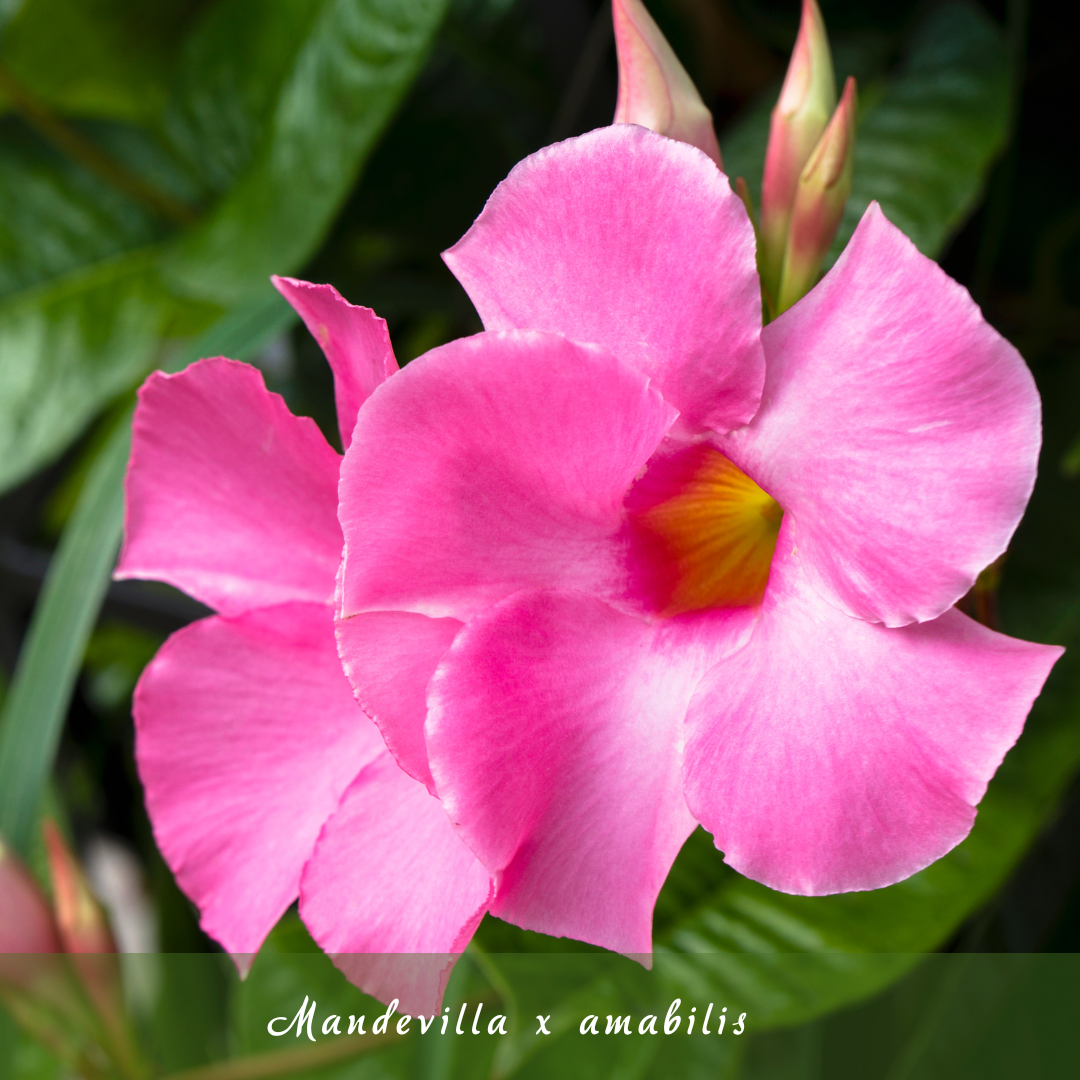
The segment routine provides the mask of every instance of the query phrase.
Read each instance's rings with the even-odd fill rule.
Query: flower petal
[[[892,629],[850,617],[822,599],[807,583],[790,552],[791,534],[782,530],[760,622],[746,648],[720,663],[702,679],[687,712],[687,802],[736,871],[785,892],[813,895],[878,888],[900,881],[944,855],[968,834],[988,781],[1021,731],[1028,710],[1062,649],[1019,641],[995,633],[954,610],[931,622]]]
[[[428,682],[463,623],[453,619],[434,619],[406,612],[372,612],[339,620],[336,625],[339,656],[358,703],[378,726],[389,749],[402,769],[433,791],[424,733],[427,710],[426,697]]]
[[[594,346],[581,346],[556,335],[531,332],[485,333],[448,344],[415,361],[376,392],[361,413],[342,471],[340,513],[346,540],[342,616],[377,610],[400,610],[465,619],[523,587],[563,586],[602,593],[625,590],[626,569],[616,539],[622,524],[622,496],[674,419],[674,412],[640,374]]]
[[[385,751],[377,730],[356,705],[335,651],[331,610],[325,605],[288,604],[229,619],[211,617],[173,634],[144,672],[135,693],[136,756],[158,845],[182,888],[201,910],[203,929],[232,953],[253,953],[298,892],[301,870],[311,854],[324,822],[335,810],[344,791],[363,766]]]
[[[267,392],[259,371],[247,365],[220,358],[200,361],[177,375],[152,374],[141,388],[133,428],[133,445],[126,483],[125,541],[115,577],[165,580],[226,615],[289,601],[327,602],[332,596],[343,543],[336,515],[339,458],[310,419],[294,417],[278,395]]]
[[[301,915],[315,939],[353,983],[383,1001],[399,998],[402,1011],[414,1014],[438,1012],[452,966],[470,940],[487,908],[491,890],[490,876],[455,833],[439,801],[406,775],[385,752],[361,772],[343,797],[340,808],[327,823],[301,881]]]
[[[978,573],[1004,551],[1032,491],[1040,440],[1040,406],[1034,382],[1019,353],[987,324],[966,291],[917,250],[872,203],[836,266],[811,293],[764,330],[768,377],[762,409],[750,426],[728,438],[725,451],[780,504],[793,521],[793,536],[814,586],[847,613],[893,626],[937,618],[967,592]]]
[[[682,721],[697,678],[711,663],[744,640],[755,614],[744,610],[645,623],[580,593],[528,591],[515,595],[461,631],[435,674],[429,692],[428,749],[439,796],[463,838],[496,878],[496,895],[490,911],[530,930],[569,936],[633,955],[651,952],[652,906],[677,853],[695,825],[683,801],[681,773]]]
[[[336,406],[343,448],[348,448],[359,409],[376,387],[398,370],[385,321],[368,308],[349,304],[332,285],[318,285],[286,277],[272,276],[272,283],[299,315],[312,335],[319,343],[334,374]]]
[[[467,291],[488,330],[535,329],[557,332],[577,341],[598,343],[651,376],[659,389],[690,421],[724,431],[749,421],[758,407],[765,365],[760,343],[761,309],[753,230],[743,206],[713,162],[697,149],[636,126],[619,124],[546,148],[522,161],[496,189],[472,228],[443,258]]]

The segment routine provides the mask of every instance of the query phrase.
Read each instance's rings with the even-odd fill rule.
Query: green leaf
[[[924,254],[935,258],[973,209],[981,195],[989,169],[1003,149],[1008,132],[1010,103],[1010,73],[1003,35],[982,8],[965,0],[933,8],[909,42],[907,56],[874,104],[870,99],[857,131],[853,187],[829,262],[843,249],[869,202],[877,199],[889,220],[907,234]]]
[[[199,6],[187,0],[155,0],[150,4],[136,0],[23,0],[3,34],[3,57],[9,68],[49,104],[68,114],[106,117],[141,122],[153,117],[165,105],[178,49],[184,30]]]
[[[44,146],[22,123],[10,120],[0,121],[0,298],[24,290],[153,242],[158,238],[156,224],[148,213],[93,174],[51,147]]]
[[[862,1080],[867,1076],[895,1080],[1001,1080],[1014,1077],[1055,1077],[1069,1075],[1075,1056],[1071,1010],[1079,968],[1074,955],[953,953],[926,957],[910,975],[874,1000],[797,1029],[772,1032],[751,1038],[741,1080],[807,1080],[824,1076],[832,1080]]]
[[[0,1005],[0,1080],[63,1080],[70,1075],[63,1063],[43,1046],[22,1032],[4,1009]]]
[[[268,6],[259,0],[219,0],[196,11],[177,0],[152,13],[130,0],[95,0],[88,10],[71,0],[31,0],[3,37],[4,67],[22,87],[22,117],[0,118],[0,394],[0,491],[56,457],[101,409],[159,362],[169,340],[200,332],[226,309],[263,295],[269,274],[295,272],[320,242],[377,138],[419,67],[445,10],[445,0],[288,0]],[[152,46],[146,57],[128,59],[130,43],[145,31]],[[75,126],[49,109],[108,118]],[[177,223],[197,214],[200,202],[207,208],[200,222],[178,232]],[[145,97],[125,113],[124,95]]]
[[[90,470],[48,571],[0,718],[0,831],[25,855],[83,655],[109,581],[121,535],[124,503],[123,482],[130,441],[130,423],[125,415]],[[176,358],[175,369],[201,356],[228,353],[242,360],[253,354],[293,323],[295,316],[278,295],[267,290],[269,295],[227,316]]]
[[[236,973],[229,958],[221,954],[164,953],[159,956],[142,956],[134,959],[154,962],[156,981],[159,987],[149,1025],[150,1042],[153,1048],[153,1061],[166,1073],[198,1067],[224,1057],[227,1043],[227,1010],[228,994]]]
[[[81,659],[107,586],[118,546],[123,516],[123,479],[130,439],[130,425],[120,424],[92,469],[46,578],[0,718],[0,832],[26,855],[45,783],[48,778]]]
[[[422,62],[446,8],[446,0],[324,0],[315,7],[317,14],[291,61],[289,75],[281,87],[252,163],[208,220],[181,243],[175,256],[167,261],[166,275],[179,291],[210,300],[244,298],[269,274],[298,266],[323,238],[361,163],[384,128]],[[249,21],[236,19],[229,31],[239,37],[250,33]],[[263,5],[255,4],[252,13],[266,11]]]
[[[230,1012],[235,1057],[227,1064],[241,1066],[255,1056],[306,1049],[316,1054],[340,1048],[344,1061],[319,1074],[327,1080],[346,1080],[353,1077],[404,1077],[413,1075],[410,1065],[415,1055],[415,1039],[410,1037],[386,1047],[376,1047],[377,1062],[365,1058],[356,1063],[346,1059],[365,1053],[362,1040],[351,1055],[347,1053],[347,1029],[350,1016],[366,1016],[365,1029],[370,1039],[374,1020],[388,1008],[350,984],[313,942],[295,913],[288,913],[273,930],[254,961],[250,973],[242,983],[234,980]],[[294,1031],[283,1037],[274,1037],[266,1029],[270,1019],[284,1015],[287,1021],[295,1016],[306,998],[316,1003],[317,1009],[312,1027],[315,1046]],[[334,1014],[342,1017],[341,1035],[322,1037],[320,1026],[325,1018]]]
[[[151,248],[125,254],[0,302],[0,354],[5,358],[0,374],[0,490],[15,484],[72,441],[101,408],[151,369],[160,356],[163,338],[206,320],[197,308],[177,303],[164,288],[157,271],[158,250]]]
[[[888,218],[908,235],[923,253],[935,258],[977,204],[991,166],[1002,149],[1009,129],[1010,73],[1002,34],[982,8],[965,0],[951,0],[932,9],[907,40],[900,65],[886,77],[859,82],[859,117],[852,193],[826,265],[835,261],[871,200],[877,200]],[[734,126],[723,133],[721,141],[725,167],[731,177],[743,176],[757,199],[760,190],[770,113],[778,93],[775,89],[756,100]]]

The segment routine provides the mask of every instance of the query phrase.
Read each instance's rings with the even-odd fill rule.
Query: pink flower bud
[[[777,313],[786,310],[812,288],[842,218],[846,202],[851,190],[854,158],[856,109],[856,85],[853,77],[848,77],[840,103],[801,174],[793,206],[777,302]]]
[[[45,897],[25,867],[13,851],[0,840],[0,953],[53,953],[61,951],[60,942]]]
[[[64,950],[69,953],[71,966],[96,1013],[95,1025],[101,1025],[98,1034],[109,1057],[119,1064],[124,1075],[138,1076],[143,1070],[124,1009],[120,970],[115,945],[104,911],[91,892],[83,870],[52,821],[45,820],[43,830],[53,888],[53,903],[56,922]]]
[[[637,124],[679,141],[698,147],[722,168],[721,155],[710,112],[702,100],[695,86],[641,0],[612,0],[612,13],[617,50],[619,74],[619,87],[614,123]]]
[[[71,953],[113,953],[116,948],[103,910],[92,894],[82,870],[52,821],[45,821],[43,827],[53,887],[56,922],[64,951]]]
[[[827,125],[836,104],[835,80],[824,22],[815,0],[803,0],[801,24],[780,96],[773,110],[762,185],[759,263],[765,289],[773,297],[777,296],[792,211],[800,176]]]

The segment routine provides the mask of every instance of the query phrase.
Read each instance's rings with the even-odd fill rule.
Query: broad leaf
[[[869,101],[857,133],[853,189],[832,251],[832,260],[840,253],[871,200],[878,200],[890,220],[905,232],[923,253],[935,258],[973,209],[982,192],[988,171],[1002,150],[1008,133],[1010,82],[1007,56],[1001,33],[982,8],[965,0],[934,8],[914,34],[900,68],[886,84],[876,104]]]
[[[69,0],[28,0],[0,40],[0,88],[23,87],[9,102],[25,114],[0,118],[0,417],[0,490],[9,487],[61,452],[103,406],[162,360],[168,341],[201,331],[226,309],[266,294],[268,274],[295,272],[320,242],[373,145],[422,62],[445,8],[445,0],[287,0],[270,6],[255,0],[223,0],[195,5],[172,2],[151,13],[131,0],[95,0],[88,10]],[[146,32],[149,52],[133,58],[130,41]],[[41,121],[40,109],[55,111],[54,123]]]
[[[1,54],[8,69],[51,106],[67,114],[137,121],[151,120],[165,105],[179,44],[200,6],[197,0],[153,0],[153,4],[132,0],[23,0],[4,32]]]
[[[186,239],[166,265],[170,281],[187,294],[232,302],[250,296],[268,274],[299,265],[325,235],[335,210],[348,191],[361,160],[384,127],[419,67],[447,0],[324,0],[292,61],[289,76],[280,89],[251,165],[207,222]],[[251,25],[238,21],[233,28],[237,35],[251,34]],[[257,23],[265,7],[248,4]]]
[[[803,1080],[825,1076],[832,1080],[859,1080],[871,1076],[894,1080],[1001,1080],[1014,1077],[1058,1077],[1076,1070],[1071,1010],[1079,968],[1073,955],[953,953],[926,957],[915,971],[877,999],[798,1029],[772,1032],[750,1041],[740,1080]]]
[[[163,286],[157,268],[157,249],[136,250],[15,295],[0,304],[0,470],[0,488],[10,486],[69,444],[107,401],[131,386],[159,360],[163,338],[195,330],[206,319],[197,305],[179,303]]]

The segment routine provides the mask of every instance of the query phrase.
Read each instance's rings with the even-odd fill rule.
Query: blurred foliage
[[[256,316],[268,272],[302,272],[387,317],[400,361],[481,327],[468,300],[440,260],[516,161],[548,142],[608,122],[615,101],[612,46],[586,64],[584,43],[601,30],[596,0],[156,0],[27,0],[0,6],[0,488],[9,488],[3,540],[37,551],[69,520],[132,388],[152,365],[175,365],[204,349],[253,358],[272,387],[335,439],[330,372],[311,337]],[[409,1040],[320,1070],[322,1077],[665,1076],[795,1080],[813,1077],[1055,1076],[1053,1025],[1067,1022],[1052,991],[1068,974],[1014,957],[920,957],[929,950],[1077,948],[1079,815],[1055,817],[1080,763],[1080,671],[1071,648],[983,801],[972,837],[937,864],[889,890],[814,899],[776,894],[733,873],[699,829],[679,857],[657,905],[655,971],[572,942],[542,938],[488,918],[452,979],[446,1002],[504,1001],[525,1025],[508,1040]],[[1080,516],[1070,454],[1080,461],[1080,221],[1078,145],[1063,134],[1078,67],[1079,28],[1050,4],[972,0],[883,5],[822,0],[840,75],[859,77],[860,111],[854,192],[835,255],[870,199],[977,296],[988,318],[1023,349],[1044,394],[1046,443],[1039,484],[1003,569],[1001,628],[1022,637],[1080,647]],[[154,846],[133,765],[128,701],[134,680],[163,634],[189,619],[164,592],[113,590],[89,645],[60,748],[57,785],[78,837],[104,830],[125,837],[142,851],[166,950],[211,949]],[[243,984],[222,955],[143,957],[142,985],[156,987],[138,1017],[144,1044],[165,1073],[280,1048],[264,1027],[270,1015],[294,1014],[306,994],[344,1014],[378,1010],[317,954],[293,912],[280,923]],[[798,20],[795,0],[649,0],[651,8],[715,110],[726,167],[758,190],[768,119]],[[642,1012],[678,996],[689,1004],[736,1003],[754,1019],[746,1041],[589,1041],[575,1027],[586,1012]],[[0,1012],[0,1080],[61,1076],[57,1062],[9,1028]],[[4,561],[0,640],[9,670],[34,594]],[[538,1043],[524,1019],[549,1011],[560,1035]],[[46,670],[76,672],[83,647],[75,640]]]
[[[215,4],[177,0],[149,6],[134,0],[25,0],[0,38],[0,224],[0,491],[60,453],[102,406],[161,362],[166,342],[204,329],[222,310],[267,291],[269,273],[295,271],[319,244],[362,164],[424,58],[446,0],[219,0]]]

